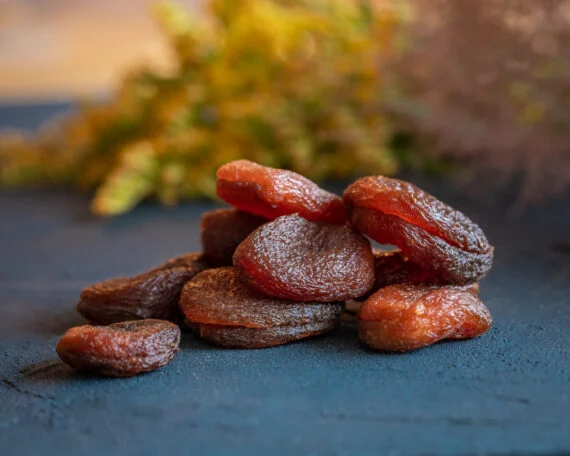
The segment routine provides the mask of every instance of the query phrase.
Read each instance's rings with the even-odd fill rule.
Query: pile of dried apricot
[[[212,211],[203,215],[201,223],[202,254],[189,253],[134,277],[112,279],[83,289],[77,310],[96,326],[86,325],[70,329],[59,342],[57,352],[66,363],[80,370],[103,375],[124,377],[154,370],[170,362],[178,350],[180,335],[178,324],[183,322],[204,339],[219,346],[238,348],[262,348],[288,343],[330,331],[340,325],[346,302],[359,302],[358,332],[361,342],[376,350],[405,353],[445,339],[463,339],[476,337],[491,329],[491,314],[478,297],[479,281],[492,266],[493,250],[481,229],[469,218],[410,183],[377,175],[359,179],[347,188],[342,199],[294,172],[262,166],[242,159],[222,166],[218,171],[217,195],[236,208]],[[396,246],[392,251],[373,249],[368,237],[377,242]]]

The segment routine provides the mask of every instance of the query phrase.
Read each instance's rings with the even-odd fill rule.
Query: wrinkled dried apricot
[[[307,302],[303,303],[279,299],[258,293],[246,287],[239,279],[239,271],[232,266],[203,271],[186,284],[180,296],[180,307],[186,319],[193,322],[233,326],[241,326],[253,328],[267,328],[273,326],[298,325],[337,318],[343,306],[337,304],[331,305],[315,302]]]
[[[342,224],[346,222],[344,203],[338,196],[326,191],[310,180],[292,171],[267,167],[247,160],[235,160],[220,167],[217,172],[217,195],[229,204],[243,210],[272,220],[279,216],[297,213],[308,220]]]
[[[432,282],[437,279],[431,272],[410,261],[400,250],[384,251],[375,249],[373,252],[374,256],[375,278],[375,284],[373,289],[378,289],[389,285],[401,283],[423,283]]]
[[[232,265],[232,258],[236,248],[250,233],[268,220],[236,209],[221,209],[204,213],[201,220],[201,238],[203,249],[203,258],[210,264],[216,267]]]
[[[438,284],[439,277],[434,276],[433,272],[427,270],[412,262],[399,250],[393,250],[387,251],[373,248],[375,272],[375,283],[371,290],[359,300],[366,299],[381,288],[394,284],[411,283],[415,283]],[[479,291],[479,285],[476,281],[465,285],[455,285],[461,288],[471,292],[477,295]]]
[[[152,319],[115,323],[108,326],[97,326],[85,325],[72,328],[63,335],[56,348],[57,353],[64,362],[75,369],[99,375],[115,377],[130,377],[141,373],[153,371],[167,365],[177,353],[180,340],[180,330],[178,326],[168,321]]]
[[[282,216],[258,228],[239,245],[234,255],[234,265],[240,269],[242,280],[251,288],[271,296],[299,301],[333,302],[356,298],[367,292],[374,284],[374,267],[372,251],[368,240],[363,236],[348,226],[333,225],[308,221],[296,215]]]
[[[176,321],[180,321],[180,312],[178,308],[178,299],[183,286],[195,275],[207,267],[198,254],[192,253],[169,260],[165,264],[146,272],[130,278],[122,277],[109,280],[89,286],[82,290],[77,308],[78,312],[92,322],[99,324],[106,324],[137,319],[154,318]]]
[[[335,321],[323,321],[304,325],[288,326],[278,326],[267,328],[259,329],[237,326],[230,326],[194,323],[189,326],[204,339],[216,345],[228,348],[265,348],[293,342],[313,336],[319,335],[334,329],[339,323]]]
[[[488,242],[482,230],[466,216],[410,183],[379,176],[372,176],[357,180],[346,189],[344,196],[349,220],[355,228],[380,243],[396,245],[409,260],[433,274],[439,283],[452,283],[463,284],[473,282],[484,276],[492,266],[493,248]]]
[[[404,352],[424,347],[445,339],[463,339],[477,337],[489,330],[492,324],[492,320],[489,311],[479,298],[470,292],[455,286],[440,286],[420,284],[400,284],[382,288],[362,304],[359,314],[359,339],[372,348],[384,351]]]
[[[198,331],[206,339],[225,346],[258,348],[262,346],[270,346],[285,343],[325,332],[337,325],[343,310],[343,303],[302,303],[265,296],[247,288],[239,279],[239,271],[233,267],[225,267],[205,271],[195,276],[184,288],[180,297],[180,307],[185,317]]]

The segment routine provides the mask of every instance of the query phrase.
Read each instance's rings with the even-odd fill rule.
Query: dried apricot
[[[466,216],[410,183],[379,176],[372,176],[357,180],[346,189],[344,198],[350,223],[358,230],[380,243],[396,245],[410,261],[433,274],[439,283],[451,283],[464,284],[473,282],[484,276],[492,266],[493,248],[488,242],[482,230]]]
[[[399,250],[393,250],[387,251],[373,248],[375,272],[375,283],[371,290],[359,300],[366,299],[381,288],[394,284],[411,283],[415,283],[438,284],[439,277],[434,276],[433,272],[427,270],[412,262]],[[455,285],[477,295],[479,291],[479,284],[475,282],[463,285]]]
[[[290,215],[281,217],[258,228],[239,245],[234,255],[234,265],[240,269],[242,280],[251,288],[271,296],[299,301],[333,302],[356,298],[367,292],[374,284],[374,268],[373,257],[369,241],[363,236],[348,226],[333,225],[308,221],[298,215]]]
[[[384,251],[375,249],[373,252],[374,256],[375,276],[375,283],[374,288],[378,289],[389,285],[401,283],[423,283],[432,282],[437,279],[431,272],[410,261],[400,250]]]
[[[344,203],[338,196],[326,191],[310,180],[298,174],[291,171],[263,166],[247,160],[236,160],[228,163],[220,167],[217,172],[217,193],[219,197],[228,203],[240,209],[272,220],[279,216],[297,213],[308,220],[342,224],[346,222]]]
[[[180,340],[180,330],[178,326],[168,321],[152,319],[115,323],[108,326],[97,326],[85,325],[72,328],[63,335],[56,348],[57,353],[64,362],[75,369],[99,375],[115,377],[128,377],[158,369],[168,364],[177,353]]]
[[[180,299],[180,306],[185,317],[207,339],[225,346],[248,347],[253,348],[281,344],[324,332],[335,327],[338,323],[343,310],[343,303],[304,303],[278,299],[263,295],[247,288],[239,279],[239,271],[233,267],[225,267],[205,271],[199,274],[184,287]],[[230,342],[235,338],[235,343]]]
[[[99,324],[106,324],[137,319],[154,318],[179,321],[180,313],[178,306],[179,295],[183,287],[192,277],[206,268],[206,264],[202,262],[199,254],[192,253],[172,259],[163,265],[136,276],[128,278],[116,278],[92,285],[82,290],[77,308],[78,312],[92,322]]]
[[[235,250],[240,243],[254,230],[268,220],[236,209],[221,209],[207,212],[202,216],[201,223],[201,238],[203,249],[203,258],[215,267],[226,266],[232,265],[232,258]]]
[[[214,344],[228,348],[264,348],[293,342],[313,336],[320,335],[333,329],[338,325],[338,321],[323,321],[304,325],[288,326],[276,326],[268,328],[259,329],[237,326],[230,326],[196,323],[189,326],[204,339]]]
[[[400,284],[382,288],[362,304],[359,314],[359,339],[376,350],[402,352],[409,351],[424,347],[445,339],[461,339],[477,337],[489,330],[492,324],[492,318],[487,308],[476,295],[457,286],[440,286],[420,284]]]
[[[342,309],[341,304],[330,305],[317,302],[307,302],[303,303],[278,299],[258,293],[246,287],[239,279],[239,271],[233,267],[224,267],[204,271],[194,277],[183,289],[180,299],[180,306],[184,315],[189,321],[201,323],[254,328],[267,328],[273,326],[296,325],[337,318]]]

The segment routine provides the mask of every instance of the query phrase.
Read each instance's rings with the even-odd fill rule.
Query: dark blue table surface
[[[182,349],[171,365],[159,371],[125,380],[92,378],[78,374],[59,361],[54,349],[60,335],[71,326],[85,322],[73,309],[82,286],[110,277],[137,273],[180,253],[199,250],[199,217],[213,205],[202,201],[166,210],[148,202],[126,216],[105,221],[88,215],[86,197],[57,192],[0,190],[0,455],[56,455],[259,454],[388,455],[413,454],[570,454],[570,196],[566,195],[516,214],[507,213],[500,197],[475,200],[458,187],[432,180],[421,180],[421,184],[480,223],[497,249],[493,272],[483,281],[481,295],[496,319],[491,332],[477,340],[443,343],[405,355],[378,354],[359,345],[352,326],[312,340],[265,350],[223,350],[208,345],[189,333],[183,335]],[[0,107],[0,125],[33,126],[63,106],[39,107]]]

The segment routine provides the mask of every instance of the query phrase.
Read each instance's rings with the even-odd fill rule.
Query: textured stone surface
[[[73,309],[83,285],[113,276],[135,274],[176,255],[198,249],[200,213],[214,206],[202,202],[169,209],[144,204],[129,215],[104,221],[88,216],[86,199],[60,192],[0,191],[0,454],[93,455],[220,454],[224,455],[353,454],[531,454],[570,453],[570,234],[570,196],[546,203],[519,215],[505,215],[504,204],[487,201],[476,203],[448,185],[415,181],[440,198],[462,210],[480,224],[497,250],[494,268],[481,285],[481,296],[493,314],[495,325],[486,336],[465,342],[447,342],[401,356],[376,353],[357,343],[356,329],[349,325],[335,333],[299,343],[263,350],[222,350],[184,332],[180,352],[171,364],[160,371],[125,380],[92,378],[78,374],[59,361],[54,349],[58,339],[69,326],[85,322]],[[6,110],[0,110],[0,121],[6,124]]]

